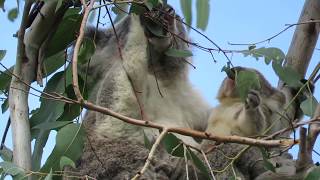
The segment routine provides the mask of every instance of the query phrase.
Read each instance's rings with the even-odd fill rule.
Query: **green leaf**
[[[95,46],[93,40],[88,38],[84,38],[84,39],[81,46],[78,56],[79,61],[77,61],[81,64],[87,63],[93,54],[94,54],[95,50]]]
[[[204,31],[206,28],[208,24],[209,15],[209,11],[210,7],[209,4],[209,0],[197,0],[196,4],[197,12],[197,28],[199,28]]]
[[[253,89],[258,90],[261,88],[259,79],[258,75],[254,72],[250,71],[238,71],[240,72],[236,72],[236,88],[238,91],[240,97],[243,101],[246,99],[249,92],[249,91]]]
[[[56,129],[58,129],[62,127],[67,125],[68,124],[72,123],[72,121],[56,121],[52,122],[45,122],[37,125],[31,128],[34,129],[40,129],[44,131]]]
[[[63,51],[61,51],[49,57],[46,57],[44,60],[43,65],[44,73],[44,77],[46,77],[50,75],[61,67],[65,64],[65,52]]]
[[[56,137],[56,144],[52,152],[48,158],[44,165],[41,169],[42,172],[49,172],[52,167],[53,172],[60,169],[59,165],[61,164],[56,160],[59,160],[63,156],[69,157],[72,161],[76,161],[81,156],[83,149],[84,145],[84,141],[83,140],[85,136],[85,132],[83,126],[80,124],[74,124],[74,123],[66,126],[59,130]]]
[[[0,154],[1,158],[5,161],[11,162],[13,157],[13,153],[10,149],[5,146],[4,145],[2,150],[0,150]]]
[[[5,12],[4,5],[5,0],[0,0],[0,8],[1,8],[3,12]]]
[[[156,6],[157,6],[159,2],[157,1],[159,0],[147,0],[147,2],[145,2],[145,4],[149,10],[151,10]]]
[[[1,106],[2,112],[3,113],[5,113],[9,107],[8,98],[6,98],[2,104]]]
[[[191,26],[192,22],[192,0],[180,0],[180,4],[184,17],[186,24],[190,25]],[[189,29],[190,27],[186,27]]]
[[[62,169],[66,166],[70,166],[74,168],[76,168],[74,161],[69,158],[65,156],[62,156],[60,160],[60,170],[64,170]]]
[[[8,18],[12,23],[18,16],[18,8],[14,8],[10,10],[9,10],[8,14]]]
[[[258,60],[258,59],[263,57],[265,62],[267,65],[272,61],[279,63],[280,63],[284,60],[285,56],[285,55],[281,50],[281,49],[273,47],[267,48],[263,47],[256,49],[255,50],[256,46],[254,45],[250,46],[249,45],[249,50],[246,50],[240,51],[245,57],[247,56],[251,56]]]
[[[304,179],[305,180],[319,180],[320,178],[320,167],[316,166],[317,167],[313,167],[311,171],[310,170]]]
[[[40,168],[40,164],[43,152],[43,148],[45,145],[49,136],[50,130],[44,129],[38,129],[32,128],[38,125],[43,123],[47,123],[56,121],[62,114],[64,110],[65,103],[60,101],[56,101],[44,99],[44,98],[40,98],[41,103],[40,108],[37,112],[31,116],[30,120],[31,132],[33,136],[36,140],[35,142],[34,149],[32,157],[32,161],[34,169],[37,170]],[[59,72],[54,75],[48,82],[44,90],[44,92],[50,93],[53,92],[60,94],[63,94],[65,89],[65,82],[66,82],[65,78],[66,76],[64,72]],[[42,97],[47,96],[44,94],[42,94]]]
[[[65,49],[76,39],[76,35],[79,29],[81,23],[82,17],[79,13],[80,9],[78,8],[71,8],[73,9],[68,9],[68,10],[65,14],[61,23],[60,23],[58,28],[48,46],[48,50],[46,56],[48,57],[53,55]]]
[[[273,171],[271,172],[276,172],[276,167],[272,166],[274,165],[269,161],[269,154],[266,150],[265,148],[259,148],[263,157],[263,164],[265,169],[268,170]]]
[[[307,99],[300,104],[300,108],[301,108],[304,114],[310,117],[313,117],[315,111],[318,104],[318,103],[315,97],[313,96],[309,96]]]
[[[168,133],[163,139],[163,141],[162,141],[167,152],[172,155],[175,156],[180,157],[184,157],[184,153],[183,142],[174,135],[172,133]]]
[[[4,161],[5,162],[0,162],[0,166],[3,170],[5,174],[8,174],[14,176],[21,174],[25,174],[24,173],[23,169],[18,167],[14,164],[10,162]]]
[[[63,0],[58,0],[57,5],[55,11],[55,12],[62,6]]]
[[[284,66],[286,67],[281,66],[281,64],[274,62],[273,61],[272,66],[275,72],[281,80],[287,84],[287,85],[291,87],[298,88],[302,86],[303,85],[300,80],[303,78],[293,69],[289,66]]]
[[[0,62],[5,56],[7,51],[5,50],[0,50]]]
[[[188,50],[175,49],[171,48],[169,49],[164,53],[168,56],[175,57],[183,57],[181,58],[193,56],[192,52]]]
[[[206,179],[210,179],[209,173],[210,174],[208,169],[207,166],[204,165],[203,161],[200,160],[197,155],[193,153],[193,151],[189,148],[187,148],[187,150],[190,155],[189,160],[190,158],[193,163],[200,171],[206,178]]]
[[[4,91],[9,89],[9,87],[11,80],[11,72],[13,72],[14,66],[11,67],[7,70],[3,72],[0,72],[0,90]]]
[[[49,173],[45,178],[44,180],[52,180],[53,177],[52,172],[52,168]]]
[[[130,7],[129,13],[133,13],[139,15],[140,15],[146,12],[146,8],[143,7],[143,6],[136,4],[132,4]]]
[[[122,3],[124,4],[117,4],[117,6],[113,6],[112,9],[113,12],[117,15],[113,22],[116,23],[120,21],[122,19],[128,14],[124,13],[128,11],[128,9],[129,5],[126,3]]]

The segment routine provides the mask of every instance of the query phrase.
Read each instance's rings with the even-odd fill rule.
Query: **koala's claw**
[[[254,90],[250,90],[248,94],[247,98],[245,102],[245,107],[246,109],[253,108],[257,108],[255,107],[259,106],[260,102],[260,99],[259,92]]]

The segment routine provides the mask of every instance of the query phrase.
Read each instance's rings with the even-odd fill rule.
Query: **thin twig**
[[[82,42],[84,35],[84,29],[85,29],[88,17],[91,10],[95,1],[94,0],[90,0],[90,2],[89,6],[87,6],[85,0],[81,0],[81,2],[84,7],[84,13],[80,28],[79,35],[76,41],[76,43],[74,49],[72,63],[72,82],[74,89],[75,94],[78,100],[78,101],[82,102],[84,99],[81,93],[79,88],[78,77],[77,63],[78,61],[78,55]]]
[[[202,154],[207,165],[209,169],[211,176],[213,179],[214,180],[216,180],[215,176],[212,170],[212,168],[206,156],[206,155],[203,150],[201,150],[201,154]]]
[[[166,128],[164,128],[154,143],[149,153],[146,161],[143,167],[132,179],[133,180],[135,180],[142,176],[145,172],[150,164],[156,152],[156,150],[159,145],[161,141],[165,136],[168,132],[168,129]]]
[[[234,43],[228,42],[229,45],[247,45],[245,46],[251,45],[255,45],[267,42],[271,42],[270,41],[286,31],[292,27],[299,25],[315,23],[320,23],[320,20],[311,20],[302,22],[298,23],[292,24],[288,24],[284,25],[288,27],[286,27],[282,30],[274,35],[268,38],[257,42],[249,43]]]

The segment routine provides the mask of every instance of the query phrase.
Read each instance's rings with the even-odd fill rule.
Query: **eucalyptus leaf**
[[[47,140],[49,136],[50,130],[46,129],[42,129],[32,128],[43,123],[48,123],[56,121],[63,113],[64,109],[65,103],[61,101],[48,100],[44,98],[46,95],[42,93],[42,98],[40,98],[41,103],[40,108],[37,112],[30,117],[30,124],[32,137],[36,139],[32,156],[33,169],[37,170],[39,169],[43,152],[43,149],[46,144]],[[59,72],[54,75],[48,82],[43,92],[49,93],[54,92],[59,94],[63,94],[65,89],[65,82],[66,82],[65,78],[66,76],[64,72]]]
[[[190,25],[191,27],[192,21],[192,0],[180,0],[180,4],[184,17],[186,24]],[[186,27],[189,29],[190,29],[190,27]]]
[[[60,160],[60,170],[64,170],[62,169],[66,166],[70,166],[74,168],[76,168],[74,161],[69,158],[65,156],[62,156]]]
[[[268,170],[273,171],[271,172],[276,172],[276,168],[269,160],[270,156],[269,158],[269,153],[267,152],[265,148],[259,148],[261,152],[263,159],[263,164],[265,169]]]
[[[261,88],[259,79],[258,75],[254,72],[250,71],[240,71],[236,73],[236,88],[239,94],[240,97],[244,102],[246,98],[249,92],[249,91],[253,89],[258,90]]]
[[[5,113],[9,107],[8,98],[6,98],[2,104],[1,107],[2,113]]]
[[[145,132],[146,131],[143,131],[144,139],[144,144],[146,148],[150,150],[152,148],[152,144],[148,138]]]
[[[197,0],[196,4],[197,14],[197,28],[199,28],[204,31],[206,28],[208,24],[209,14],[210,7],[209,2],[209,0]]]
[[[0,50],[0,62],[5,56],[7,51],[5,50]]]
[[[315,167],[314,166],[310,172],[309,170],[309,172],[304,179],[305,180],[319,180],[320,178],[320,167],[316,166]]]
[[[76,124],[75,123],[67,125],[58,131],[56,138],[56,143],[54,148],[44,165],[41,169],[42,172],[49,172],[52,167],[52,171],[56,171],[60,169],[60,163],[59,159],[63,156],[69,157],[72,161],[76,161],[81,155],[83,150],[85,133],[83,126],[80,124]]]
[[[0,8],[1,8],[3,12],[5,12],[4,5],[5,0],[0,0]]]
[[[184,50],[169,48],[165,53],[165,55],[173,57],[178,57],[183,58],[193,56],[192,52],[188,50]]]
[[[167,152],[172,155],[175,156],[180,157],[184,157],[184,153],[183,142],[174,135],[172,133],[168,133],[163,139],[163,141],[162,141]]]
[[[14,176],[21,174],[24,174],[24,172],[22,168],[17,167],[14,163],[6,161],[2,161],[4,162],[0,162],[0,168],[2,168],[4,173],[7,174]]]
[[[48,57],[53,55],[65,49],[76,39],[76,35],[79,29],[81,23],[82,17],[79,13],[80,9],[78,8],[71,8],[66,12],[57,30],[53,36],[48,46],[48,50],[46,56]]]
[[[13,66],[11,67],[7,70],[3,72],[0,72],[0,90],[4,91],[8,89],[9,89],[9,87],[11,80],[11,72],[13,72],[13,68],[14,68]]]
[[[313,117],[315,111],[318,104],[317,99],[313,96],[309,96],[307,99],[300,104],[300,107],[304,114],[310,117]]]
[[[72,123],[72,121],[56,121],[52,122],[45,122],[37,125],[31,128],[34,129],[40,129],[44,131],[56,129],[60,128],[67,125],[68,124]]]
[[[281,64],[274,62],[272,64],[273,69],[280,79],[284,82],[289,86],[291,87],[298,88],[302,86],[303,85],[300,80],[303,78],[292,68],[293,67],[287,66],[283,67]]]
[[[84,38],[84,39],[80,48],[80,50],[78,56],[78,63],[83,64],[87,63],[95,51],[95,46],[93,40],[89,38]]]
[[[9,10],[8,14],[8,18],[12,23],[18,16],[18,8],[14,8],[10,10]]]
[[[208,170],[207,166],[204,165],[203,161],[201,161],[197,155],[189,148],[187,148],[187,150],[190,155],[190,159],[193,163],[200,171],[206,178],[206,179],[210,179],[209,172],[209,168]]]
[[[250,46],[249,45],[249,50],[246,50],[240,51],[245,57],[247,56],[251,56],[255,58],[257,60],[260,58],[264,58],[265,63],[268,64],[272,61],[276,62],[280,64],[284,59],[285,58],[285,54],[283,53],[281,49],[273,47],[271,47],[267,48],[263,47],[256,49],[256,46],[254,45]]]
[[[52,172],[52,168],[49,173],[45,178],[44,180],[52,180],[53,177]]]
[[[12,150],[11,150],[5,146],[4,145],[2,150],[0,150],[0,157],[5,161],[11,162],[13,157],[13,153]]]

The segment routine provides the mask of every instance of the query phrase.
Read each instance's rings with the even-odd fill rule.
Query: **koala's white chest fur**
[[[176,77],[169,76],[165,78],[157,78],[150,68],[149,64],[148,47],[148,40],[137,16],[131,16],[131,22],[130,29],[127,36],[127,41],[122,51],[122,59],[115,57],[115,63],[105,77],[99,91],[97,102],[98,104],[107,106],[114,111],[127,116],[141,119],[141,109],[145,119],[168,127],[178,127],[205,130],[207,123],[207,113],[209,106],[192,87],[190,81],[186,77],[187,69],[178,69]],[[143,142],[142,128],[129,124],[123,122],[112,117],[98,114],[96,123],[96,134],[111,138],[123,138],[131,140],[137,140]],[[158,134],[158,130],[146,128],[147,135],[153,135]],[[192,138],[181,137],[186,141],[194,145]],[[162,91],[163,97],[161,96],[159,91]],[[104,100],[99,97],[106,97]]]

